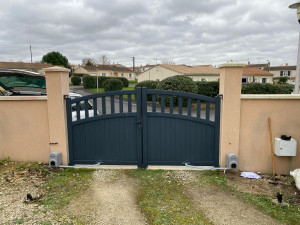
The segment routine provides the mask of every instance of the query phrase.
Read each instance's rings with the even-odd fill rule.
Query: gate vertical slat
[[[105,96],[103,96],[102,99],[102,115],[105,115],[106,113],[106,103]]]
[[[142,90],[141,88],[136,88],[136,95],[135,93],[136,99],[136,109],[137,113],[136,122],[135,121],[137,128],[137,158],[138,166],[139,168],[143,168],[143,154],[142,150],[143,146],[143,142],[142,137],[143,139],[142,130]],[[128,105],[129,103],[129,98],[131,104],[131,96],[128,95]],[[128,106],[128,112],[129,110],[129,104]]]
[[[188,98],[188,116],[191,116],[191,98]]]
[[[161,95],[161,112],[164,113],[165,111],[165,95]]]
[[[143,168],[147,168],[148,166],[148,130],[147,111],[147,89],[145,88],[141,88],[141,103],[142,111],[141,109],[142,121],[142,160],[142,166]]]
[[[128,94],[128,112],[132,112],[132,103],[131,94]],[[137,94],[136,93],[136,97],[137,98]],[[136,98],[136,100],[138,103],[138,101]]]
[[[152,96],[152,112],[156,112],[156,96],[154,93]]]
[[[97,114],[97,98],[94,98],[93,101],[93,106],[94,116],[97,116],[98,112]]]
[[[84,106],[85,104],[85,118],[89,118],[89,107],[88,100],[83,101],[85,102]]]
[[[114,98],[114,95],[112,95],[111,98],[111,114],[114,114],[115,112]]]
[[[197,117],[200,118],[201,114],[201,102],[198,98],[197,100]]]
[[[72,123],[72,113],[71,108],[72,110],[71,104],[71,100],[68,96],[66,99],[66,105],[67,119],[68,137],[69,155],[69,165],[74,165],[74,157],[73,140]]]
[[[170,114],[173,114],[173,96],[170,96]]]
[[[206,104],[206,120],[210,120],[210,102],[207,101]]]
[[[182,98],[180,95],[179,100],[178,111],[181,116],[182,114]]]
[[[219,94],[215,99],[215,144],[214,161],[214,165],[215,167],[219,167],[219,145],[220,127],[220,111],[221,97]]]
[[[123,113],[123,95],[119,95],[119,112],[122,113]]]
[[[77,102],[76,105],[76,114],[77,120],[80,120],[80,102]]]

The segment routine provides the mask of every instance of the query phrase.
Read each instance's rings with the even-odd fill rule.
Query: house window
[[[121,76],[124,77],[124,74],[122,72]]]
[[[88,75],[92,76],[96,76],[96,74],[95,73],[91,73]]]
[[[247,77],[243,77],[242,80],[242,84],[247,84],[248,82],[248,81]]]
[[[289,70],[282,70],[284,71],[280,71],[280,76],[290,76],[291,71]]]
[[[101,76],[104,77],[106,76],[106,73],[101,73]]]
[[[130,74],[128,74],[128,78],[131,78],[133,76]]]
[[[261,78],[260,82],[261,80],[261,83],[268,83],[268,78]]]

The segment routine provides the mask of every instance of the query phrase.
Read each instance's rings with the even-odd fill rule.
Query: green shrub
[[[72,84],[75,85],[80,85],[81,83],[81,78],[76,76],[72,76],[71,79]]]
[[[217,81],[209,81],[211,82],[203,81],[197,81],[195,82],[198,87],[198,91],[197,93],[201,95],[212,97],[216,97],[219,93],[219,82]]]
[[[146,80],[148,81],[143,81],[136,84],[135,88],[140,87],[144,87],[148,89],[157,89],[159,82],[157,81]],[[151,101],[152,100],[152,96],[150,95],[147,96],[147,101]]]
[[[161,81],[158,85],[158,89],[165,90],[171,90],[176,91],[187,92],[196,94],[198,90],[198,88],[196,84],[191,78],[181,75],[177,75],[165,79]],[[178,97],[174,96],[173,101],[173,103],[176,107],[178,104]],[[183,97],[182,100],[183,106],[187,106],[187,102],[188,102],[187,98]],[[169,96],[165,96],[165,102],[166,106],[169,106]],[[158,98],[159,102],[160,100],[160,95]]]
[[[278,83],[279,84],[286,84],[288,80],[288,77],[286,76],[282,76],[284,77],[280,77]]]
[[[96,88],[96,81],[95,77],[88,75],[84,75],[82,78],[84,88]]]
[[[123,84],[123,87],[128,87],[129,86],[129,82],[127,78],[123,77],[114,77],[117,79],[121,80]]]
[[[86,75],[88,74],[79,73],[74,73],[73,77],[74,76],[79,77],[84,77],[82,76]]]
[[[242,85],[242,94],[290,94],[293,90],[294,85],[286,84],[278,85],[280,84],[261,83],[252,83],[248,84]]]
[[[294,90],[294,85],[290,84],[283,84],[279,85],[282,91],[282,94],[291,94]]]
[[[158,81],[146,80],[148,81],[143,81],[136,84],[135,88],[140,87],[144,87],[148,89],[157,89],[159,83]]]
[[[103,83],[104,87],[104,90],[105,92],[112,91],[122,90],[123,88],[123,84],[121,80],[113,78],[111,78],[107,80]]]
[[[104,82],[110,79],[111,79],[113,78],[109,77],[98,76],[98,84],[99,88],[104,88]],[[95,77],[96,81],[97,83],[97,77]]]

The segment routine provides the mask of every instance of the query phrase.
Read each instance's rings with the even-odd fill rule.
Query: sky
[[[294,1],[282,0],[162,0],[66,0],[62,1],[54,0],[0,0],[0,61],[17,61],[30,62],[30,44],[32,47],[33,61],[41,61],[42,56],[52,51],[57,51],[66,56],[71,64],[80,64],[83,58],[88,57],[98,59],[103,55],[107,56],[111,63],[118,63],[128,66],[132,65],[132,57],[135,57],[136,66],[160,63],[167,61],[177,64],[198,65],[204,65],[211,64],[215,66],[230,61],[246,63],[266,63],[270,60],[271,66],[290,65],[296,65],[299,27],[296,15],[296,10],[287,8]]]

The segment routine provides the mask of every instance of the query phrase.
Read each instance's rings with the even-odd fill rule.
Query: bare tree
[[[96,65],[96,59],[92,58],[90,58],[86,57],[88,58],[83,58],[82,61],[82,66],[91,66]]]
[[[99,60],[99,64],[102,65],[110,65],[110,61],[106,55],[102,55]]]

